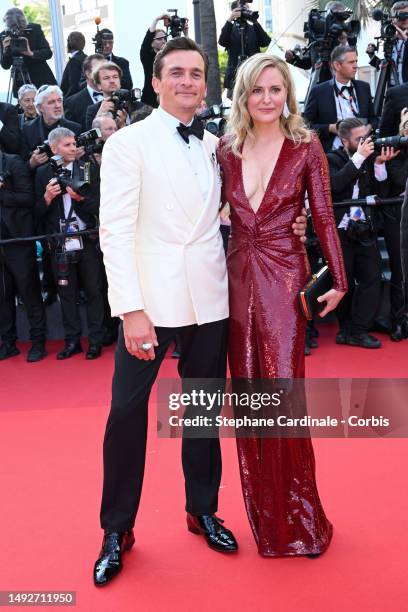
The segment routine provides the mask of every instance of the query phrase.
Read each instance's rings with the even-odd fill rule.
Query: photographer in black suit
[[[335,207],[334,211],[340,239],[348,281],[349,290],[336,311],[340,328],[336,338],[336,343],[367,348],[381,348],[381,342],[369,333],[374,321],[380,298],[381,282],[381,264],[375,228],[369,208],[363,209],[359,206],[351,207]],[[387,196],[388,192],[386,162],[397,155],[392,149],[382,150],[380,155],[375,154],[372,139],[366,136],[366,126],[356,117],[340,121],[338,130],[343,147],[327,154],[329,166],[333,202],[362,198],[371,195]]]
[[[80,81],[83,74],[83,63],[86,58],[86,55],[83,50],[84,50],[86,42],[84,35],[80,32],[72,32],[68,35],[67,42],[67,51],[71,56],[65,67],[61,82],[61,89],[65,99],[80,91]]]
[[[110,62],[106,62],[102,64],[99,64],[93,74],[93,79],[96,86],[103,95],[103,100],[88,107],[86,114],[85,124],[87,130],[91,129],[92,123],[96,116],[108,113],[114,113],[115,109],[115,105],[111,98],[112,93],[120,88],[122,72],[120,67],[114,63]],[[124,110],[119,110],[116,114],[115,118],[118,129],[125,126],[129,121],[128,113]]]
[[[39,152],[38,147],[46,141],[50,132],[57,127],[65,127],[71,130],[77,135],[82,132],[79,124],[66,120],[63,115],[63,96],[62,92],[58,86],[41,86],[38,91],[35,100],[35,105],[39,115],[36,119],[23,125],[22,135],[23,133],[22,154],[23,159],[28,160],[29,166],[33,170],[48,161],[48,154]]]
[[[18,91],[18,101],[19,109],[23,112],[19,112],[19,123],[21,131],[23,126],[26,122],[31,121],[37,118],[38,114],[37,110],[35,106],[35,100],[37,92],[36,87],[31,84],[22,85]]]
[[[376,128],[378,123],[374,113],[369,83],[355,79],[357,68],[357,53],[355,48],[346,46],[336,46],[331,55],[331,62],[335,77],[312,88],[304,113],[305,118],[313,129],[318,132],[322,145],[326,152],[341,146],[341,142],[337,132],[337,125],[339,121],[351,117],[358,117],[367,125],[366,129],[367,133]]]
[[[44,307],[42,302],[40,284],[36,261],[36,251],[34,242],[0,245],[0,335],[2,342],[0,346],[0,361],[18,355],[20,351],[16,346],[16,292],[22,298],[29,322],[32,345],[27,356],[27,362],[35,362],[45,357],[46,324]],[[19,156],[6,154],[0,151],[0,239],[5,240],[35,235],[34,226],[34,194],[30,172]]]
[[[169,15],[165,13],[155,18],[149,29],[147,31],[140,49],[140,59],[143,66],[144,74],[144,85],[142,93],[141,101],[146,104],[154,108],[158,107],[157,95],[154,91],[152,84],[153,70],[153,64],[157,53],[163,48],[167,41],[167,34],[165,30],[157,28],[158,22],[166,18],[169,18]]]
[[[388,88],[384,103],[383,112],[380,121],[380,135],[383,137],[396,135],[398,132],[401,119],[401,113],[404,108],[408,108],[408,83],[404,83],[403,85]]]
[[[117,56],[113,54],[114,37],[112,31],[106,28],[99,31],[103,36],[103,54],[106,60],[106,61],[114,63],[120,67],[122,72],[121,77],[121,87],[125,89],[131,90],[133,87],[133,83],[132,78],[130,73],[129,62],[128,60],[122,57]]]
[[[46,84],[52,85],[57,83],[55,78],[51,70],[46,61],[52,57],[52,52],[49,45],[39,24],[28,23],[24,14],[19,8],[10,8],[3,18],[6,28],[0,35],[1,45],[0,44],[1,62],[1,66],[5,69],[11,68],[16,57],[22,57],[22,69],[14,79],[13,94],[17,99],[17,93],[22,84],[30,82],[37,87]],[[10,36],[10,30],[19,35],[16,42],[14,36]],[[15,47],[17,41],[19,47]]]
[[[82,131],[86,131],[86,114],[88,107],[102,101],[103,97],[103,93],[98,90],[93,80],[93,73],[100,64],[107,62],[102,54],[94,54],[87,57],[83,64],[83,70],[86,81],[86,86],[77,93],[64,101],[65,119],[81,124]]]
[[[61,244],[52,246],[52,264],[60,298],[65,337],[65,345],[63,350],[56,355],[58,360],[66,359],[82,351],[80,340],[81,334],[81,325],[77,297],[79,280],[87,298],[86,302],[89,346],[86,355],[86,359],[95,359],[100,356],[104,332],[104,309],[102,293],[102,275],[100,254],[98,250],[97,237],[82,236],[74,237],[76,231],[95,227],[99,209],[100,189],[99,166],[89,161],[77,160],[75,133],[61,126],[49,133],[49,142],[55,156],[61,156],[62,168],[72,180],[86,183],[77,193],[69,186],[62,190],[62,183],[57,177],[52,160],[37,170],[35,182],[36,204],[36,214],[42,221],[46,233],[53,234],[63,231],[68,232],[70,237],[62,240],[65,254],[62,259],[57,256],[61,249]]]
[[[21,141],[21,136],[19,124],[18,112],[16,107],[10,104],[0,102],[0,147],[6,152],[12,154],[16,154],[20,153]]]

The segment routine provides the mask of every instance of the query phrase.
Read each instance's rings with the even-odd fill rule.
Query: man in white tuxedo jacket
[[[208,61],[206,54],[190,39],[181,36],[170,41],[156,57],[154,65],[153,87],[160,98],[160,107],[143,121],[122,129],[110,138],[104,148],[101,173],[100,237],[108,279],[112,316],[123,316],[116,353],[111,408],[104,439],[104,479],[101,512],[101,525],[105,532],[101,552],[94,568],[94,581],[97,586],[105,584],[121,570],[123,552],[134,544],[133,528],[142,489],[146,446],[148,402],[151,389],[170,343],[178,336],[180,340],[179,372],[183,378],[222,379],[226,377],[226,346],[228,307],[227,274],[219,218],[221,182],[215,156],[217,141],[194,117],[195,111],[205,95]],[[233,552],[238,548],[233,534],[215,517],[221,473],[221,458],[219,438],[197,439],[183,438],[182,460],[185,479],[187,524],[189,530],[204,537],[208,545],[216,551]]]

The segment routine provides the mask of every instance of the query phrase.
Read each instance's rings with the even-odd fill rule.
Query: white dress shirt
[[[177,127],[181,124],[180,120],[165,111],[163,108],[159,107],[158,112],[165,123],[174,135],[174,138],[183,154],[188,160],[193,174],[198,182],[203,201],[206,202],[208,196],[210,184],[210,178],[206,161],[206,152],[202,141],[190,134],[189,143],[185,142],[177,130]],[[191,125],[192,121],[187,125]]]
[[[394,60],[398,75],[399,79],[399,84],[403,84],[402,66],[403,68],[403,58],[405,49],[405,45],[406,41],[401,39],[397,39],[394,46],[392,54],[392,59]],[[392,76],[389,83],[392,85],[396,85],[395,80]]]
[[[103,100],[103,96],[102,92],[100,92],[94,89],[87,84],[87,88],[88,92],[94,103],[97,103]],[[97,94],[97,96],[95,95],[93,94]]]
[[[349,100],[339,95],[336,95],[336,90],[337,89],[333,88],[333,93],[335,100],[337,115],[337,121],[351,117],[355,117],[358,112],[358,102],[353,100],[351,104]],[[340,148],[342,146],[341,139],[336,134],[332,147],[333,150]],[[339,92],[344,86],[351,87],[353,82],[349,81],[347,84],[340,83],[335,79],[335,84]]]

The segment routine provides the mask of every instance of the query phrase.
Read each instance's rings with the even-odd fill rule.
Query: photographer
[[[44,307],[42,301],[39,277],[37,268],[35,243],[30,241],[4,245],[0,246],[0,335],[2,342],[0,346],[0,361],[19,354],[16,344],[17,335],[16,328],[16,292],[22,298],[28,319],[32,344],[27,356],[27,362],[36,362],[46,356],[45,344],[46,334],[46,323]],[[33,210],[34,206],[34,196],[31,175],[24,162],[16,155],[10,155],[0,151],[0,239],[5,240],[35,235]]]
[[[25,83],[30,82],[37,87],[46,84],[52,85],[58,83],[46,61],[52,57],[52,52],[49,45],[39,24],[28,23],[23,12],[17,8],[11,8],[6,13],[3,20],[7,28],[0,34],[1,46],[0,50],[1,56],[1,66],[5,69],[11,68],[16,58],[22,57],[22,66],[13,83],[13,95],[17,98],[18,89]]]
[[[0,102],[0,147],[6,152],[10,154],[16,154],[20,153],[21,143],[21,135],[17,108],[11,104]]]
[[[112,31],[106,28],[100,30],[103,42],[103,50],[102,52],[107,62],[113,63],[120,67],[121,71],[121,87],[130,90],[133,88],[133,81],[130,73],[129,62],[127,59],[114,55],[113,52],[114,37]]]
[[[374,322],[376,311],[380,301],[381,279],[381,263],[376,234],[369,207],[335,207],[334,211],[346,269],[349,290],[336,311],[340,327],[335,343],[366,348],[381,348],[381,342],[369,333]],[[333,202],[362,198],[372,194],[387,198],[388,192],[386,162],[397,155],[392,149],[382,150],[380,155],[376,154],[374,144],[370,137],[366,138],[366,127],[360,119],[353,117],[340,122],[338,131],[343,147],[328,153],[328,158]]]
[[[121,67],[111,62],[107,62],[99,64],[93,74],[93,79],[96,86],[103,95],[103,100],[88,107],[86,114],[86,129],[89,130],[95,117],[101,114],[112,113],[119,129],[127,124],[129,120],[128,113],[124,110],[115,111],[115,104],[112,98],[112,93],[120,89],[122,73]]]
[[[19,121],[20,127],[22,130],[24,123],[34,120],[38,115],[35,105],[35,99],[37,92],[36,87],[30,84],[25,84],[27,85],[22,85],[18,91],[18,104],[23,113],[19,113]]]
[[[265,47],[269,45],[271,39],[258,22],[259,13],[255,12],[251,12],[249,5],[242,0],[238,0],[231,3],[231,14],[222,29],[218,43],[226,49],[228,54],[228,61],[225,74],[224,87],[230,91],[228,97],[231,97],[235,79],[236,70],[241,62],[248,57],[260,52],[261,47]]]
[[[392,55],[397,71],[400,85],[408,81],[408,7],[408,1],[404,0],[393,4],[391,11],[391,15],[393,16],[392,23],[396,30],[396,38]],[[389,82],[392,85],[398,85],[398,83]]]
[[[88,107],[103,100],[103,94],[97,89],[93,79],[93,73],[97,67],[106,61],[102,54],[94,54],[87,57],[83,63],[83,70],[86,81],[86,86],[77,93],[64,101],[65,117],[69,120],[81,124],[81,131],[86,131],[86,112]]]
[[[109,137],[113,135],[118,129],[115,121],[110,113],[107,113],[103,115],[98,115],[94,120],[92,124],[92,129],[99,129],[101,133],[101,138],[97,139],[96,144],[102,145],[107,141]],[[93,157],[98,164],[101,165],[102,157],[101,151],[93,154]]]
[[[62,92],[58,86],[41,86],[38,91],[35,100],[35,106],[39,114],[36,119],[23,125],[23,144],[22,155],[23,159],[27,160],[31,169],[34,170],[39,166],[47,162],[49,158],[49,154],[40,151],[38,147],[46,141],[50,132],[57,127],[64,127],[71,130],[77,135],[81,132],[81,125],[67,120],[63,116],[63,97]]]
[[[167,35],[166,31],[157,28],[158,22],[171,17],[167,14],[163,14],[155,18],[155,19],[146,33],[140,49],[140,59],[143,66],[145,80],[142,95],[141,101],[146,104],[154,108],[158,108],[157,94],[154,92],[152,84],[153,70],[153,64],[156,54],[163,48],[167,41]]]
[[[65,67],[61,82],[61,89],[65,98],[69,97],[81,90],[80,83],[83,73],[82,69],[84,60],[86,59],[86,55],[83,50],[84,50],[86,42],[84,35],[80,32],[72,32],[68,35],[67,42],[67,51],[71,56]]]
[[[100,255],[95,237],[86,236],[74,237],[76,231],[95,227],[99,208],[99,192],[100,186],[99,167],[91,162],[76,159],[75,133],[65,128],[58,128],[49,133],[49,142],[54,155],[62,157],[62,166],[59,172],[55,168],[55,158],[37,170],[35,183],[36,201],[36,213],[42,221],[46,233],[53,234],[64,231],[70,236],[52,243],[52,267],[58,287],[65,335],[65,345],[63,350],[56,355],[58,360],[66,359],[83,351],[80,343],[81,331],[80,315],[77,300],[79,280],[87,298],[86,302],[89,346],[86,355],[86,359],[94,359],[100,356],[104,332],[103,325],[104,313],[102,293],[102,276]],[[81,185],[79,193],[73,190],[72,184]]]
[[[355,79],[358,61],[356,49],[352,47],[337,46],[331,53],[331,64],[335,77],[312,88],[304,111],[304,117],[309,123],[311,128],[318,132],[323,147],[326,152],[341,146],[341,142],[337,132],[337,126],[338,122],[349,117],[360,117],[366,125],[367,133],[377,127],[377,120],[374,113],[369,84],[363,81]]]

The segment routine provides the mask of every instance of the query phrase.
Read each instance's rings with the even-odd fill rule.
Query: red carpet
[[[92,586],[92,567],[102,541],[98,519],[101,482],[101,445],[108,407],[114,350],[106,349],[101,359],[87,363],[81,355],[61,364],[54,359],[61,343],[50,343],[50,357],[37,364],[25,364],[26,345],[21,355],[0,364],[0,472],[1,500],[0,590],[77,591],[77,610],[123,612],[128,610],[157,611],[257,610],[262,611],[329,610],[405,611],[407,607],[406,553],[408,541],[407,443],[403,439],[335,440],[315,439],[319,488],[327,514],[335,526],[335,534],[329,551],[320,559],[265,559],[258,557],[243,508],[233,440],[222,440],[224,465],[219,514],[235,532],[241,547],[236,557],[225,557],[209,550],[202,539],[185,531],[183,504],[183,487],[179,457],[180,441],[157,439],[155,432],[155,418],[153,401],[144,493],[136,527],[136,545],[124,558],[125,570],[113,583],[101,591]],[[320,347],[307,360],[308,376],[408,377],[408,342],[394,344],[384,337],[384,349],[372,351],[333,345],[334,328],[321,326]],[[175,361],[166,358],[161,376],[175,376]]]

